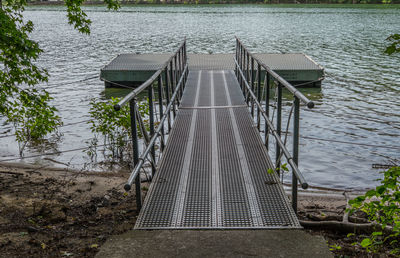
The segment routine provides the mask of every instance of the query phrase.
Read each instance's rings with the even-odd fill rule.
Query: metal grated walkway
[[[135,229],[160,229],[251,228],[301,228],[276,174],[266,173],[272,164],[259,134],[248,111],[238,83],[232,71],[200,71],[190,71],[180,108],[164,154],[136,223]]]

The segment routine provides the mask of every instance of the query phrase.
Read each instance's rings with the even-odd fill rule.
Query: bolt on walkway
[[[274,167],[246,105],[242,92],[233,71],[199,70],[201,71],[190,71],[180,107],[164,153],[134,229],[164,229],[269,228],[301,228],[298,220],[292,208],[276,173],[269,174],[267,170]]]

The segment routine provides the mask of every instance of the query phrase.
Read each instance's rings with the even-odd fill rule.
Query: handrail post
[[[154,133],[154,114],[153,95],[153,85],[152,83],[148,89],[149,108],[149,119],[150,139],[153,137]],[[151,162],[152,170],[152,176],[154,176],[156,172],[155,162],[156,162],[155,150],[154,146],[152,146],[151,151],[151,155],[153,159],[153,162]]]
[[[294,115],[293,126],[294,130],[293,137],[293,160],[297,167],[298,167],[299,138],[299,131],[300,105],[300,101],[295,95],[294,98]],[[297,187],[298,182],[297,178],[293,170],[292,173],[292,206],[295,213],[297,214],[297,191],[298,185]]]
[[[160,76],[158,78],[158,88],[159,106],[159,110],[160,118],[163,114],[163,106],[162,89],[162,78],[160,73]],[[161,151],[163,152],[165,146],[164,141],[164,125],[161,125],[161,136],[160,140],[161,144]]]
[[[241,50],[242,54],[241,63],[241,69],[244,74],[245,60],[245,53],[242,45]],[[241,82],[242,90],[245,97],[245,87],[244,83],[245,77],[241,79]]]
[[[249,74],[250,58],[249,52],[246,51],[246,80],[249,84],[250,83],[249,76],[250,78]]]
[[[278,86],[277,107],[277,114],[276,127],[277,133],[280,138],[281,135],[281,128],[282,110],[282,86],[280,82],[278,82]],[[280,156],[281,158],[280,151],[281,153],[280,147],[278,143],[276,143],[276,168],[278,168],[280,168]],[[277,170],[279,176],[280,174],[280,173],[279,169]]]
[[[239,85],[242,91],[242,86],[240,73],[239,70],[241,70],[241,64],[242,60],[241,56],[242,58],[241,50],[241,46],[239,43],[238,48],[238,58],[237,62],[239,67],[238,70],[238,79]]]
[[[258,102],[261,102],[261,66],[258,62],[257,64],[257,98]],[[257,127],[260,132],[260,125],[261,121],[260,114],[260,107],[257,107]]]
[[[249,83],[252,81],[250,79],[249,81],[250,74],[249,67],[250,63],[250,59],[249,52],[246,52],[246,82]],[[247,105],[249,105],[250,97],[247,97],[246,100]]]
[[[238,56],[238,50],[239,52],[238,45],[238,41],[236,38],[235,44],[236,42],[235,51],[235,58],[238,62],[239,61]],[[238,79],[238,70],[236,64],[235,66],[235,74]]]
[[[184,62],[183,69],[185,69],[187,62],[187,58],[188,60],[187,55],[186,41],[185,39],[184,48]],[[184,82],[185,82],[183,86],[186,87],[186,83],[188,75],[188,71],[189,72],[187,69],[185,73]]]
[[[181,49],[180,56],[180,77],[178,78],[181,78],[183,74],[184,71],[182,70],[184,69],[183,62],[183,49]],[[183,95],[184,87],[184,84],[182,85],[183,87],[179,88],[181,89],[181,98]]]
[[[171,84],[170,84],[172,92],[176,91],[175,90],[174,80],[173,71],[173,62],[171,59],[170,64],[170,76]],[[173,107],[172,109],[173,115],[174,120],[176,116],[176,111],[175,100],[173,100]]]
[[[178,72],[177,65],[178,67],[177,60],[177,55],[175,55],[173,59],[174,59],[174,82],[175,88],[177,87],[178,77]],[[180,90],[178,91],[179,95],[178,93],[177,104],[179,107],[180,103]]]
[[[265,97],[265,109],[266,115],[270,120],[269,104],[270,106],[270,76],[267,70],[266,72],[265,70],[264,83]],[[269,129],[268,124],[265,120],[265,127],[264,140],[267,150],[269,150]]]
[[[176,57],[177,59],[177,75],[178,73],[177,78],[179,78],[181,77],[182,68],[181,70],[181,53],[179,50]],[[180,96],[182,96],[182,87],[180,87],[179,93],[180,91]],[[180,79],[176,79],[178,80]]]
[[[134,167],[138,164],[139,160],[138,138],[137,130],[136,113],[136,108],[135,99],[133,98],[130,102],[130,115],[132,143],[133,149],[133,163]],[[142,206],[141,189],[141,182],[140,173],[136,176],[135,180],[136,196],[136,203],[138,210],[140,210]]]
[[[253,93],[254,91],[254,86],[255,88],[254,82],[255,84],[254,71],[254,59],[255,58],[251,57],[251,74],[250,72],[251,76],[250,80],[251,82],[251,89]],[[251,101],[251,114],[254,120],[254,101]]]
[[[170,94],[169,85],[169,81],[168,64],[165,69],[165,86],[166,98],[166,102],[169,103],[170,101]],[[171,120],[170,113],[169,111],[167,115],[168,129],[168,134],[171,130]]]

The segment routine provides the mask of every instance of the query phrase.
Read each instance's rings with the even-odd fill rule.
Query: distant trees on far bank
[[[179,4],[230,4],[253,3],[276,4],[400,4],[400,0],[122,0],[121,4]],[[61,0],[31,0],[27,3],[32,3],[43,4],[47,3],[52,4],[62,4],[65,2]],[[96,4],[105,3],[102,1],[92,1],[88,0],[90,1],[85,1],[85,4]]]

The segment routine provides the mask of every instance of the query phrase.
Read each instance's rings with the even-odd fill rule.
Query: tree
[[[4,116],[9,123],[13,123],[16,131],[16,136],[19,143],[26,143],[30,141],[40,140],[49,133],[55,132],[61,123],[61,119],[57,114],[57,109],[53,106],[49,104],[52,98],[46,90],[36,87],[40,83],[48,81],[48,72],[44,69],[40,68],[36,63],[42,50],[36,41],[31,40],[29,36],[35,27],[32,21],[23,21],[23,15],[24,9],[27,4],[26,0],[8,0],[4,1],[0,0],[0,115]],[[75,29],[85,34],[90,34],[90,26],[91,22],[81,8],[83,0],[65,0],[65,4],[67,8],[67,15],[69,24],[73,25]],[[105,0],[108,9],[117,10],[120,6],[118,0]]]

